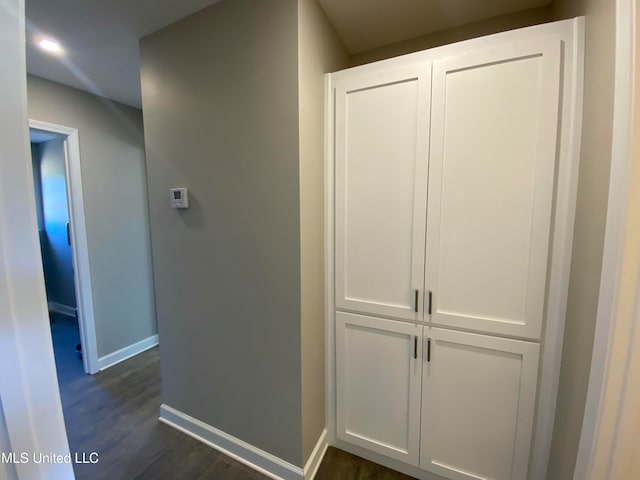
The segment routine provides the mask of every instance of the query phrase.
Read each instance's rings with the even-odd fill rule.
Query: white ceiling
[[[27,34],[27,71],[32,74],[87,91],[136,107],[141,108],[138,39],[214,3],[219,0],[26,0]],[[61,56],[52,56],[41,51],[34,43],[40,34],[55,37],[63,46],[65,54]]]
[[[29,73],[112,99],[136,107],[141,108],[138,40],[145,36],[220,0],[26,0],[27,32],[27,69]],[[357,53],[388,44],[496,16],[549,4],[552,0],[318,0],[350,53]],[[48,35],[60,40],[66,53],[61,56],[47,55],[34,45],[39,35]]]

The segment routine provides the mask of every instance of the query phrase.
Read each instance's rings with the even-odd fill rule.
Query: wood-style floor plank
[[[100,455],[98,464],[75,464],[74,468],[77,480],[263,480],[267,477],[188,436],[158,421],[159,410],[161,403],[161,385],[159,361],[159,351],[157,347],[92,376],[83,374],[81,361],[74,350],[79,338],[75,319],[53,314],[52,319],[52,334],[65,420],[71,452],[86,453],[96,452]],[[411,478],[330,446],[316,476],[316,480],[407,480]]]
[[[329,447],[321,464],[316,475],[315,480],[331,480],[335,479],[364,480],[412,480],[413,478],[400,473],[333,447]]]

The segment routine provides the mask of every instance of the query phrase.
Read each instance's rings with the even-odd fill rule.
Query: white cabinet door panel
[[[422,418],[420,467],[455,480],[483,479],[502,480],[526,480],[533,425],[539,346],[535,343],[435,328],[425,327],[425,344],[430,338],[430,361],[425,360],[423,366]]]
[[[337,82],[335,88],[336,158],[336,265],[336,308],[410,320],[421,320],[424,277],[424,255],[429,124],[430,63],[355,77]]]
[[[419,437],[422,327],[413,324],[337,312],[336,323],[337,435],[340,439],[413,465],[418,465]]]
[[[492,333],[536,339],[540,337],[544,306],[555,170],[560,70],[560,41],[550,39],[480,51],[433,62],[432,123],[429,168],[429,189],[426,264],[426,290],[433,291],[431,323]]]

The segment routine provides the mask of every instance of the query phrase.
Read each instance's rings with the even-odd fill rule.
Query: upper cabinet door
[[[424,288],[424,257],[429,126],[430,63],[423,64],[341,79],[335,84],[335,197],[336,245],[335,270],[336,308],[403,319],[422,320],[422,296]]]
[[[479,51],[433,62],[432,123],[430,152],[426,264],[426,290],[432,292],[430,321],[436,324],[533,339],[540,338],[544,306],[553,196],[559,102],[561,47],[560,40],[548,38]]]

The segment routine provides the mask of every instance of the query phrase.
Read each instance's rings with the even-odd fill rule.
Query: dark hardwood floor
[[[74,468],[77,480],[132,480],[136,479],[187,480],[255,480],[268,478],[186,435],[159,422],[158,417],[161,400],[161,389],[158,348],[152,349],[93,376],[84,375],[81,361],[74,349],[79,340],[77,323],[74,318],[53,314],[52,319],[52,333],[65,420],[71,452],[86,455],[87,460],[92,452],[97,452],[99,460],[96,464],[75,463]],[[408,477],[330,446],[315,478],[319,480],[408,480]]]
[[[413,478],[351,454],[333,447],[329,447],[315,477],[315,480],[349,479],[368,480],[413,480]]]

